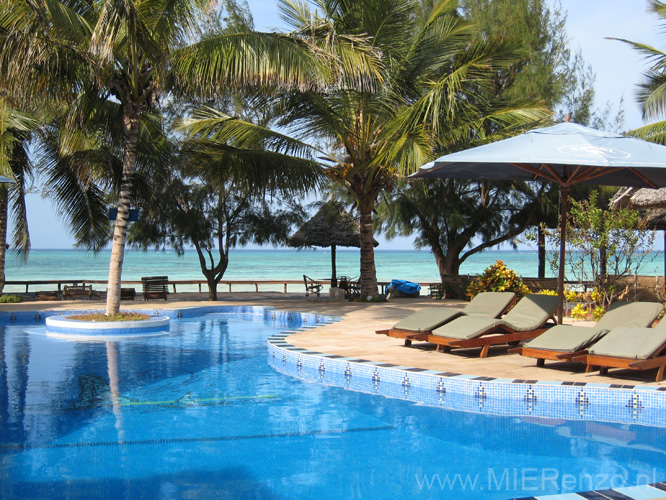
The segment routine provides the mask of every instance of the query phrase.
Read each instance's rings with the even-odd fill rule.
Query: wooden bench
[[[70,298],[73,300],[80,297],[86,297],[91,300],[94,296],[99,300],[101,300],[101,296],[100,292],[93,290],[92,285],[65,285],[63,288],[63,300]]]
[[[155,277],[143,277],[141,278],[143,289],[144,300],[164,298],[162,299],[167,300],[168,290],[168,276],[157,276]]]

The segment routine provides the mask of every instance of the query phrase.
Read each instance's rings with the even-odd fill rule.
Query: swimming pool
[[[447,408],[428,405],[303,380],[280,373],[266,362],[266,339],[277,332],[299,328],[306,320],[309,325],[323,318],[252,308],[231,308],[173,320],[167,335],[113,342],[76,342],[48,337],[38,323],[5,325],[0,335],[0,491],[3,498],[174,498],[292,499],[508,498],[653,483],[666,479],[666,429],[644,425],[533,416],[502,416],[453,409],[480,404],[477,397],[449,394]]]

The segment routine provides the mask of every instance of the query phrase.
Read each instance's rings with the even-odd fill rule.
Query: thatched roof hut
[[[626,187],[619,190],[610,202],[612,209],[631,208],[639,211],[641,215],[646,222],[648,228],[656,230],[664,230],[664,247],[666,248],[666,188],[653,189],[649,188],[637,188]],[[664,253],[664,269],[666,270],[666,249]]]
[[[360,247],[360,232],[358,220],[348,213],[340,203],[333,201],[329,201],[321,207],[317,213],[289,238],[287,244],[292,247],[330,247],[332,260],[332,275],[331,286],[336,286],[336,247],[340,246],[347,247]],[[375,239],[374,241],[375,248],[379,243]]]
[[[620,189],[615,195],[611,201],[611,208],[615,209],[624,208],[631,208],[639,211],[650,229],[666,229],[666,188],[655,189],[645,188],[638,189],[629,187]]]
[[[634,188],[622,188],[616,194],[611,201],[612,208],[631,208],[639,210],[654,209],[666,209],[666,188],[655,189],[645,188],[638,189]]]

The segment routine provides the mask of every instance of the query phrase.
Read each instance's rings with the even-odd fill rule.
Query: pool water
[[[172,321],[169,334],[111,342],[78,342],[48,337],[40,326],[10,325],[0,328],[0,496],[4,499],[26,498],[231,499],[314,499],[509,498],[652,483],[666,479],[666,429],[640,425],[495,416],[418,405],[410,402],[302,381],[274,371],[267,362],[266,339],[274,333],[300,326],[298,314],[288,321],[257,314],[214,313]]]

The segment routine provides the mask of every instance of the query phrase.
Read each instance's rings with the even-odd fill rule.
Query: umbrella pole
[[[331,287],[333,288],[337,287],[336,270],[336,247],[335,245],[331,245],[332,270]]]
[[[560,238],[558,280],[558,314],[557,323],[562,325],[564,308],[564,290],[565,268],[566,233],[568,206],[569,185],[564,184],[560,184]]]

